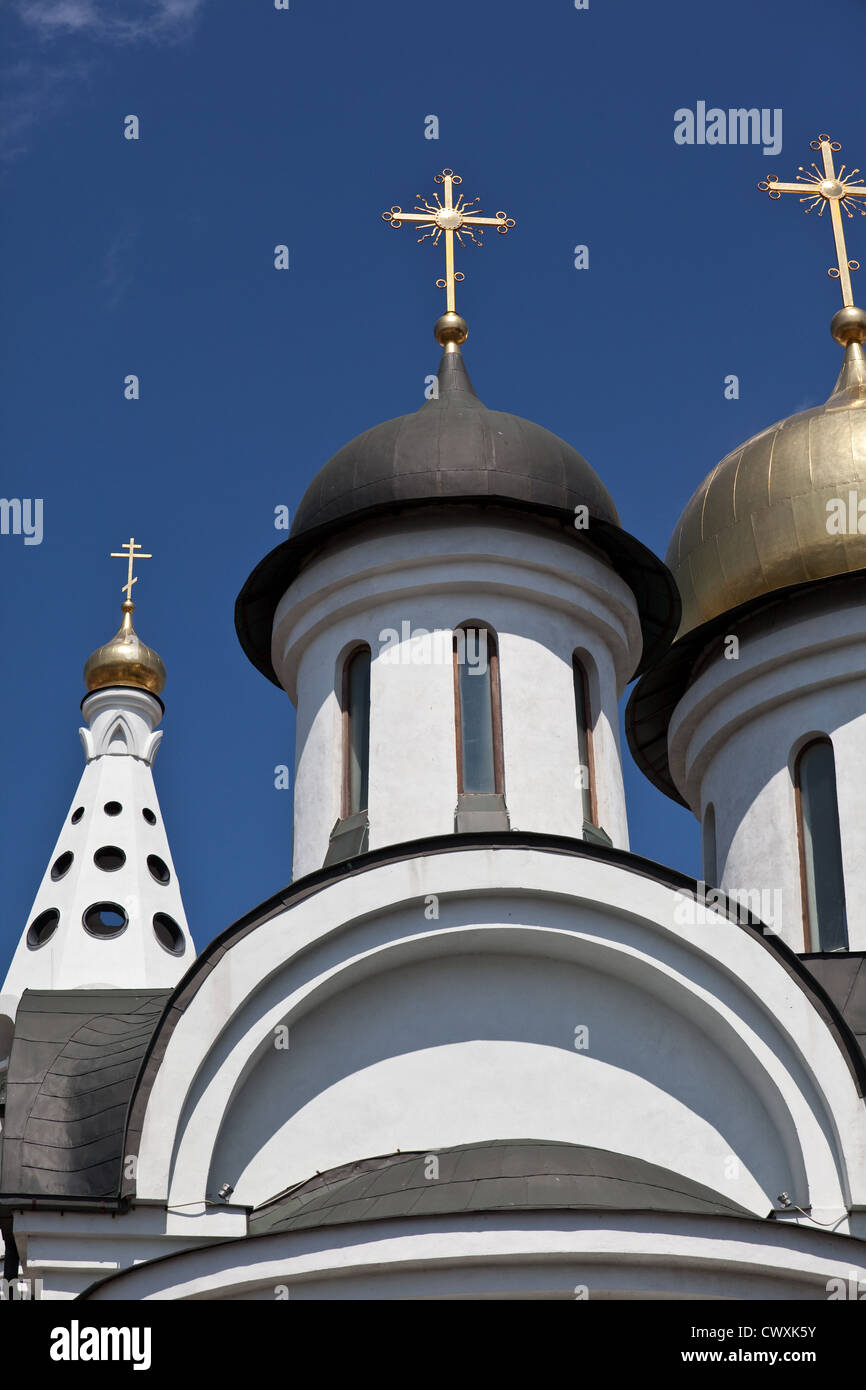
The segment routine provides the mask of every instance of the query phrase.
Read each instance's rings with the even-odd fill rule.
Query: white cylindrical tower
[[[580,837],[594,823],[619,847],[628,848],[616,703],[640,653],[641,635],[636,603],[629,588],[601,559],[504,512],[497,518],[466,513],[445,525],[416,517],[341,539],[309,563],[278,605],[274,629],[274,666],[298,709],[294,831],[294,874],[322,866],[341,807],[343,667],[357,646],[370,650],[369,848],[454,831],[461,817],[458,756],[461,656],[465,683],[495,681],[502,768],[501,801],[483,813],[502,817],[498,827]],[[575,692],[576,662],[588,687],[592,764],[581,754]],[[458,653],[455,683],[454,633],[467,633]],[[595,813],[584,815],[585,788],[591,791]]]
[[[529,421],[484,407],[472,388],[458,346],[446,340],[435,393],[417,412],[377,426],[347,445],[318,473],[300,503],[289,540],[264,560],[245,585],[237,606],[237,629],[248,655],[297,705],[293,869],[296,877],[370,849],[455,832],[523,831],[580,838],[627,849],[628,835],[619,744],[617,700],[638,666],[667,645],[678,612],[671,576],[653,555],[621,529],[613,501],[588,463],[564,441]]]

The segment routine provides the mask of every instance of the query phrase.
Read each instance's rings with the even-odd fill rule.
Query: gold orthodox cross
[[[831,141],[829,135],[821,134],[817,141],[810,142],[810,148],[821,151],[823,170],[813,161],[810,169],[799,166],[798,181],[793,183],[779,183],[777,175],[771,175],[757,185],[760,190],[768,192],[770,198],[777,199],[785,192],[801,194],[800,201],[809,203],[805,210],[809,214],[816,206],[820,217],[829,204],[834,236],[838,266],[829,268],[828,275],[840,280],[844,307],[853,306],[850,271],[859,269],[859,262],[848,259],[841,214],[843,209],[850,218],[855,210],[866,216],[866,207],[861,207],[853,200],[866,198],[866,184],[862,180],[852,181],[860,171],[855,168],[844,178],[845,164],[836,173],[832,154],[841,150],[841,144]]]
[[[138,577],[133,577],[133,567],[136,560],[154,558],[151,554],[143,553],[141,545],[134,542],[134,538],[130,537],[129,541],[123,545],[121,552],[110,552],[110,558],[120,558],[128,560],[128,575],[126,585],[122,586],[122,590],[127,596],[127,601],[132,602],[131,596],[133,583],[138,582]]]
[[[418,239],[419,243],[429,237],[436,246],[444,232],[445,238],[446,268],[445,278],[436,281],[437,288],[446,289],[446,310],[455,313],[455,283],[465,280],[464,274],[454,269],[454,240],[456,236],[462,248],[465,237],[481,247],[484,228],[495,227],[498,233],[505,234],[515,226],[515,221],[507,217],[505,211],[498,211],[494,217],[484,217],[480,208],[473,206],[479,202],[479,197],[466,203],[464,194],[459,194],[455,203],[452,189],[462,183],[462,178],[450,169],[446,169],[435,176],[434,181],[443,185],[444,201],[434,192],[435,205],[416,193],[418,201],[414,212],[405,212],[397,205],[381,215],[384,220],[397,229],[405,222],[415,223],[423,233]]]

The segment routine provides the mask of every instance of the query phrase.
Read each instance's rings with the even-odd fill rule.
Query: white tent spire
[[[157,727],[164,711],[159,695],[166,676],[160,657],[139,639],[132,626],[133,603],[125,599],[123,625],[112,640],[92,654],[84,670],[89,692],[81,704],[87,726],[79,729],[87,763],[37,893],[0,996],[0,1060],[5,1056],[19,999],[25,989],[124,988],[165,988],[177,984],[195,955],[153,780],[152,764],[163,733]]]

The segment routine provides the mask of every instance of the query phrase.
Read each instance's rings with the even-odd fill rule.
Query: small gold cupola
[[[140,688],[158,696],[165,685],[166,673],[164,665],[157,652],[142,641],[134,630],[132,617],[135,607],[131,599],[132,585],[138,581],[133,575],[134,560],[151,558],[131,537],[120,552],[111,552],[111,558],[122,558],[128,561],[127,583],[123,587],[126,597],[122,605],[123,620],[120,627],[111,640],[93,652],[84,666],[84,679],[88,692],[111,686],[130,686]]]
[[[109,686],[136,686],[157,695],[162,691],[166,678],[165,667],[159,655],[139,638],[133,627],[132,616],[135,605],[126,599],[122,606],[123,620],[120,628],[111,640],[93,652],[84,666],[84,680],[89,692]]]

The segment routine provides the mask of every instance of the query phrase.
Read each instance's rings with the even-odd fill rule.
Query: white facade
[[[836,595],[812,593],[806,603],[795,601],[770,623],[748,625],[733,660],[720,653],[700,672],[678,704],[669,731],[670,768],[677,786],[699,819],[713,806],[715,825],[715,853],[719,885],[730,895],[740,895],[796,952],[805,950],[794,770],[797,754],[814,736],[829,737],[834,753],[850,949],[866,950],[866,857],[863,853],[866,797],[866,609],[862,602],[840,603]]]
[[[129,1217],[21,1212],[15,1228],[29,1276],[43,1278],[45,1297],[69,1297],[110,1272],[167,1253],[178,1261],[137,1269],[98,1297],[278,1297],[278,1285],[301,1297],[403,1297],[475,1292],[562,1297],[586,1283],[590,1297],[826,1298],[830,1278],[866,1278],[866,1261],[851,1240],[830,1238],[818,1222],[833,1223],[838,1237],[866,1234],[866,1108],[838,1042],[801,983],[766,939],[714,913],[688,914],[688,896],[628,868],[551,851],[478,847],[366,867],[305,897],[229,945],[203,979],[172,1031],[146,1105],[137,1160],[136,1200]],[[210,1245],[246,1233],[245,1211],[320,1170],[367,1155],[439,1149],[493,1138],[565,1141],[633,1155],[700,1183],[751,1212],[754,1220],[656,1213],[506,1212],[305,1231],[232,1247]],[[782,1191],[813,1217],[779,1206]],[[213,1203],[225,1183],[235,1188],[226,1205]]]
[[[456,516],[447,521],[383,523],[354,538],[344,537],[306,565],[277,606],[271,655],[280,681],[298,708],[295,779],[293,876],[297,877],[322,867],[331,831],[340,814],[341,745],[340,694],[343,662],[355,644],[367,643],[372,651],[369,810],[369,848],[453,832],[458,791],[451,633],[461,624],[488,625],[497,633],[501,688],[505,798],[512,829],[582,837],[583,828],[572,663],[577,650],[588,674],[598,821],[618,848],[629,847],[619,743],[618,698],[639,661],[642,641],[634,595],[604,560],[550,531],[516,520],[469,520]]]
[[[351,875],[287,909],[282,931],[273,919],[221,956],[173,1033],[149,1099],[138,1160],[137,1193],[143,1199],[186,1205],[229,1181],[239,1204],[256,1205],[305,1177],[363,1155],[473,1142],[496,1135],[555,1139],[635,1154],[725,1192],[764,1217],[785,1189],[798,1205],[844,1220],[848,1200],[866,1210],[866,1112],[836,1041],[765,941],[712,912],[688,922],[683,897],[671,888],[610,864],[542,851],[477,849],[412,858]],[[280,1024],[290,1028],[289,1048],[274,1045]],[[588,1047],[574,1046],[579,1026],[588,1028]],[[230,1019],[217,1000],[233,1000]],[[433,896],[439,917],[427,916]]]

